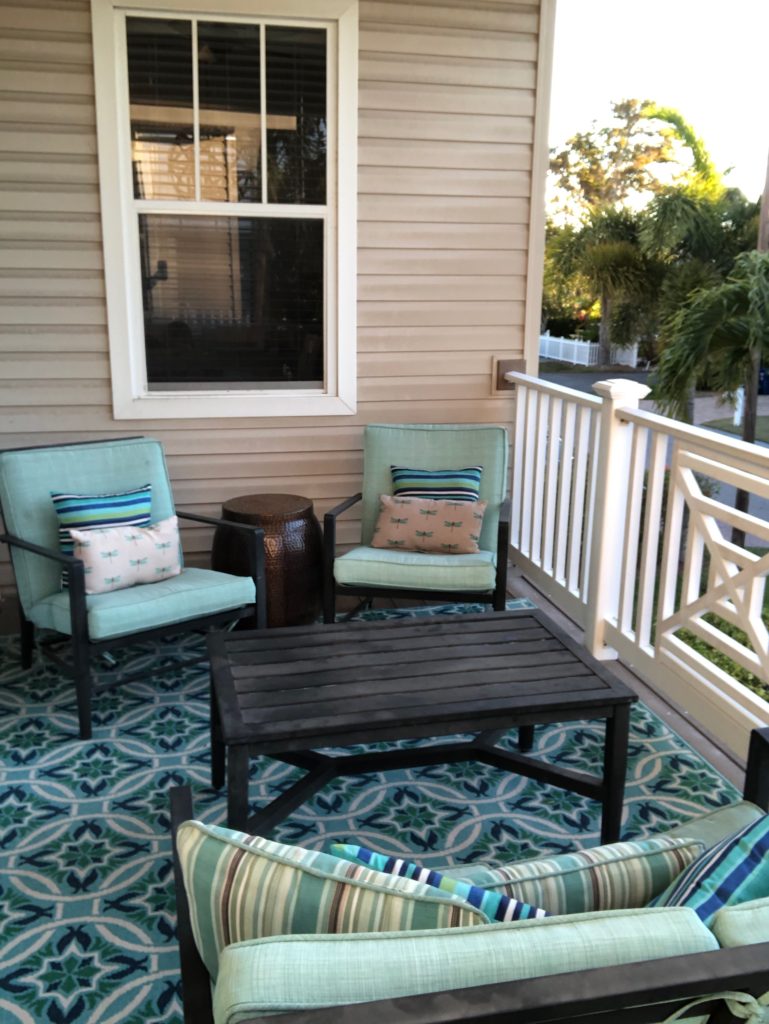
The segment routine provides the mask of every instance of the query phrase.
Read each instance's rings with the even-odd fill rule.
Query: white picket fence
[[[553,337],[547,333],[540,335],[539,355],[543,359],[550,359],[585,366],[598,366],[600,361],[600,346],[595,342],[590,342],[582,340]],[[613,365],[637,366],[638,346],[634,345],[626,348],[613,346],[611,350],[611,361]]]
[[[516,383],[516,423],[513,450],[511,541],[514,559],[537,587],[584,629],[586,646],[599,658],[619,657],[655,689],[673,699],[738,755],[745,757],[751,728],[769,724],[769,704],[693,647],[692,638],[769,683],[769,637],[762,613],[769,558],[769,523],[759,516],[735,511],[731,500],[734,487],[769,500],[769,450],[640,410],[637,403],[649,392],[645,386],[625,379],[595,384],[596,397],[519,374],[508,375]],[[733,528],[744,530],[750,547],[736,544],[731,537]],[[736,636],[725,631],[725,623],[740,630]],[[718,497],[719,484],[729,496]]]

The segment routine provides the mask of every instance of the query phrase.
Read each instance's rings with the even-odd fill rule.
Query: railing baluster
[[[559,584],[566,585],[566,565],[572,504],[572,471],[574,459],[575,429],[577,406],[569,401],[564,409],[560,457],[558,495],[557,499],[554,577]]]
[[[578,415],[575,443],[574,470],[572,482],[571,507],[571,532],[569,544],[567,587],[570,592],[576,595],[580,594],[580,572],[582,556],[582,544],[585,500],[587,492],[586,486],[588,455],[588,447],[590,439],[590,409],[581,408]]]
[[[652,436],[651,452],[647,474],[646,497],[644,513],[642,550],[637,601],[636,632],[636,640],[639,646],[648,649],[651,644],[654,604],[658,571],[658,557],[660,546],[660,535],[659,526],[661,522],[665,477],[665,465],[668,443],[667,436],[655,431]]]
[[[532,390],[528,395],[524,441],[524,470],[522,504],[521,550],[529,557],[533,556],[532,541],[534,489],[535,470],[538,456],[537,435],[537,416],[540,396],[538,392]]]
[[[547,461],[545,471],[544,515],[542,535],[541,562],[543,569],[552,576],[558,477],[559,461],[562,457],[561,440],[562,399],[553,397],[550,401],[550,411],[548,427]]]
[[[642,503],[644,490],[644,478],[649,430],[642,428],[634,427],[632,436],[628,494],[626,503],[622,561],[623,569],[620,580],[619,606],[617,618],[619,629],[624,633],[632,635],[635,617],[635,595],[638,576],[636,570],[638,563]]]
[[[530,557],[535,564],[542,566],[542,549],[545,469],[548,447],[548,438],[547,434],[551,396],[540,393],[536,421],[536,434],[532,448],[535,454],[534,489],[533,495],[530,552]]]
[[[522,509],[524,493],[524,472],[523,474],[526,410],[530,391],[525,385],[518,385],[516,391],[515,414],[515,429],[513,441],[513,461],[511,483],[511,513],[510,536],[511,546],[520,550],[522,535]]]

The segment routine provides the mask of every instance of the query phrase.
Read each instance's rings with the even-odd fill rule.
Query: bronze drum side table
[[[322,587],[322,540],[320,524],[314,514],[312,500],[298,495],[274,493],[237,496],[224,502],[222,508],[222,519],[259,526],[264,530],[267,619],[268,627],[310,624],[315,621],[320,612]],[[215,534],[212,552],[212,568],[241,575],[248,563],[242,539],[231,530],[219,529]]]

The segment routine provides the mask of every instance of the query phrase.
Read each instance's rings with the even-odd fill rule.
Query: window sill
[[[247,392],[234,394],[220,394],[146,395],[134,398],[113,396],[113,410],[115,419],[165,419],[303,417],[351,415],[357,413],[355,396],[345,397],[320,394]]]

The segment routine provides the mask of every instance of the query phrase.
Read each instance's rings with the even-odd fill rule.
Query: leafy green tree
[[[733,394],[739,386],[745,387],[745,406],[743,420],[743,440],[755,442],[758,373],[762,359],[769,357],[769,252],[750,251],[738,254],[731,272],[719,283],[695,290],[666,325],[666,341],[655,378],[655,397],[665,412],[678,418],[683,418],[686,396],[703,372],[707,373],[715,390]]]
[[[547,236],[546,278],[549,300],[578,297],[583,306],[600,300],[601,361],[608,362],[611,345],[644,341],[647,358],[654,358],[668,340],[668,326],[693,291],[718,285],[731,272],[738,254],[755,246],[759,208],[736,189],[727,189],[702,140],[678,111],[646,101],[626,100],[613,104],[614,120],[610,126],[574,136],[551,160],[551,170],[560,189],[561,210],[579,213],[579,226],[550,224]]]
[[[600,211],[625,205],[634,196],[655,194],[661,187],[659,172],[662,166],[675,160],[671,130],[656,126],[644,112],[656,108],[648,101],[626,99],[612,104],[612,123],[599,129],[594,122],[589,131],[578,133],[568,139],[564,147],[551,153],[550,166],[551,178],[557,190],[555,208],[568,218],[583,218]]]
[[[756,250],[739,254],[732,270],[721,283],[696,290],[670,320],[667,326],[667,343],[662,353],[654,382],[655,398],[663,411],[678,418],[686,418],[686,399],[703,372],[707,373],[714,389],[729,394],[744,386],[743,440],[754,443],[756,435],[758,383],[761,362],[769,357],[769,252]],[[741,511],[748,511],[749,493],[738,489],[734,506]],[[732,541],[742,547],[745,542],[744,531],[733,528]]]

